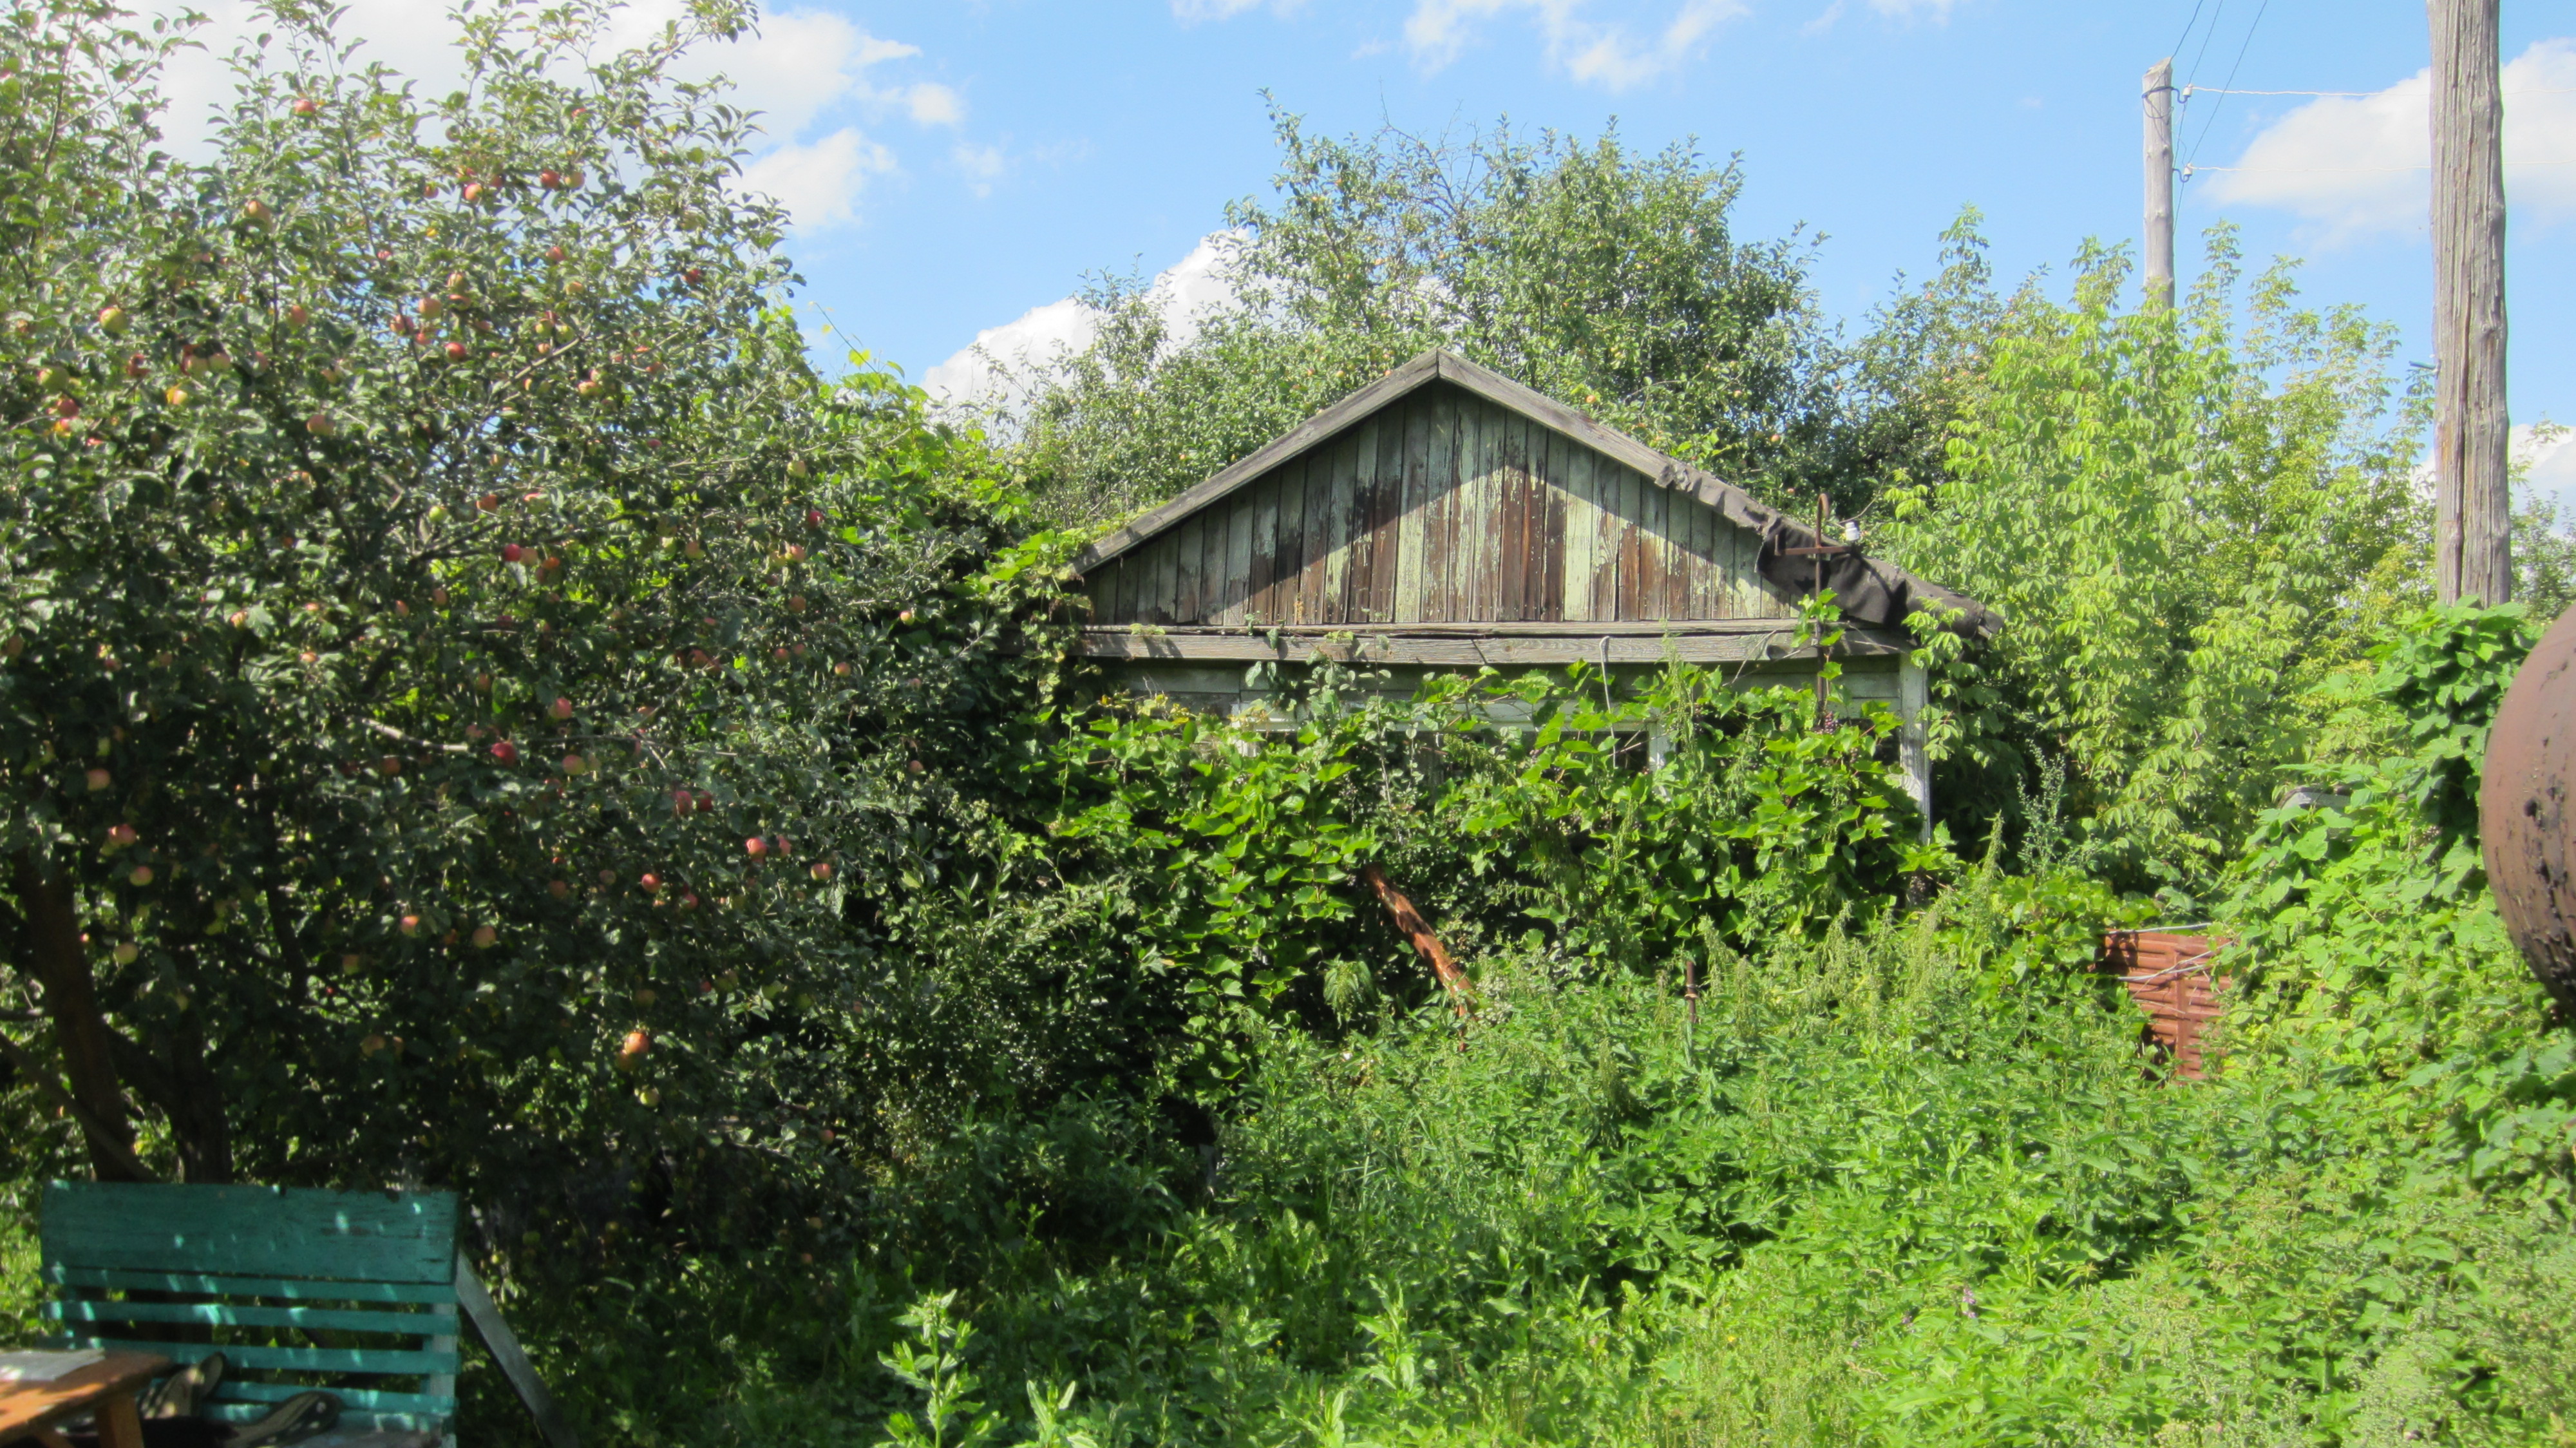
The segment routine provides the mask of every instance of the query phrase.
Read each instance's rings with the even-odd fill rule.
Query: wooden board
[[[97,1413],[101,1448],[141,1448],[142,1440],[134,1402],[136,1392],[173,1365],[170,1359],[155,1352],[111,1353],[101,1360],[44,1383],[26,1382],[0,1383],[0,1441],[16,1440],[21,1434],[34,1435],[42,1443],[60,1423],[88,1412]]]
[[[240,1275],[425,1283],[452,1282],[456,1227],[456,1198],[448,1193],[341,1192],[244,1186],[183,1186],[57,1182],[48,1186],[42,1200],[42,1255],[47,1266],[225,1273]]]
[[[1401,627],[1421,623],[1541,623],[1786,618],[1795,614],[1785,595],[1757,574],[1752,536],[1702,500],[1660,485],[1618,459],[1537,420],[1454,386],[1436,382],[1415,390],[1095,568],[1087,580],[1093,625]]]
[[[1192,520],[1215,514],[1230,543],[1247,495],[1302,470],[1311,489],[1300,553],[1332,577],[1305,576],[1288,589],[1274,562],[1270,589],[1287,611],[1270,617],[1353,624],[1468,619],[1784,616],[1794,590],[1770,583],[1755,566],[1771,550],[1815,543],[1809,528],[1743,490],[1476,364],[1436,348],[1412,358],[1209,479],[1092,542],[1074,560],[1090,587],[1096,622],[1202,623],[1253,619],[1251,578],[1229,572],[1236,555],[1202,537],[1186,545],[1174,535]],[[1429,459],[1434,488],[1428,500],[1400,493],[1391,547],[1376,538],[1383,498],[1311,496],[1357,475],[1335,476],[1331,456],[1368,422],[1410,428],[1427,406],[1435,450],[1446,428],[1455,487],[1440,489],[1441,460]],[[1506,425],[1527,436],[1524,468],[1566,443],[1595,457],[1592,502],[1620,522],[1593,530],[1592,566],[1551,582],[1568,560],[1550,550],[1563,535],[1551,519],[1560,508],[1579,527],[1575,483],[1498,482],[1486,464]],[[1862,563],[1892,598],[1936,599],[1963,612],[1969,633],[1989,637],[2003,622],[1991,610],[1876,558]],[[1146,553],[1161,555],[1127,581],[1110,565]],[[1368,565],[1354,571],[1342,554],[1359,537],[1367,538]],[[1182,554],[1197,555],[1200,591],[1184,590]],[[1514,559],[1538,561],[1529,583],[1513,584]],[[1418,507],[1424,548],[1403,547]],[[1593,585],[1588,608],[1579,591],[1587,575]],[[1629,532],[1642,523],[1654,536],[1641,541]]]
[[[1105,660],[1164,660],[1244,663],[1304,659],[1313,651],[1349,661],[1468,668],[1484,665],[1551,666],[1608,661],[1623,664],[1776,662],[1791,666],[1812,658],[1809,650],[1793,647],[1794,628],[1785,623],[1769,630],[1607,634],[1527,633],[1501,625],[1480,633],[1441,634],[1381,631],[1315,630],[1269,635],[1226,630],[1155,632],[1095,628],[1083,631],[1083,652]],[[1908,652],[1907,644],[1847,637],[1836,653],[1838,658],[1896,661]],[[1867,686],[1847,674],[1845,692],[1855,697],[1898,697],[1893,673],[1886,684]]]
[[[206,1413],[233,1422],[251,1421],[323,1376],[343,1405],[342,1430],[450,1430],[456,1407],[460,1310],[471,1319],[554,1448],[579,1448],[455,1245],[458,1209],[453,1193],[340,1192],[252,1187],[54,1183],[43,1196],[41,1272],[58,1294],[43,1310],[69,1342],[192,1362],[221,1351],[229,1367]]]

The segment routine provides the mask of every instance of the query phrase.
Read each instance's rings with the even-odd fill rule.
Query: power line
[[[2181,47],[2192,31],[2206,3],[2206,0],[2196,0],[2190,19],[2186,23],[2184,30],[2168,50],[2168,55],[2178,54]]]
[[[2194,94],[2229,95],[2330,97],[2363,98],[2378,95],[2382,92],[2340,92],[2289,90],[2240,90],[2206,87],[2186,86],[2183,93],[2186,99]]]
[[[2368,98],[2384,95],[2385,91],[2363,92],[2341,92],[2298,90],[2241,90],[2190,86],[2182,88],[2182,98],[2186,101],[2194,94],[2355,98]],[[2576,94],[2576,87],[2503,91],[2503,96]]]
[[[2222,98],[2219,105],[2213,107],[2185,162],[2187,167],[2196,156],[2199,150],[2205,145],[2219,110],[2223,108],[2226,89],[2231,87],[2261,22],[2268,10],[2269,0],[2263,0],[2246,32],[2237,57],[2231,67],[2225,85],[2218,90]]]
[[[2223,17],[2226,6],[2226,0],[2220,0],[2217,10],[2212,13],[2210,28],[2204,35],[2199,51],[2195,55],[2186,75],[2187,84],[2190,76],[2196,75]]]
[[[2239,166],[2186,166],[2181,170],[2185,180],[2200,172],[2227,172],[2273,174],[2318,174],[2372,172],[2419,172],[2432,170],[2429,164],[2406,166],[2295,167]],[[2576,165],[2576,159],[2536,161],[2506,161],[2506,167],[2557,166]]]

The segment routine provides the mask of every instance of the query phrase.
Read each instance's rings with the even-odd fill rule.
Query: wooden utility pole
[[[2498,605],[2511,599],[2504,281],[2505,204],[2501,168],[2499,0],[2428,0],[2432,58],[2432,228],[2436,281],[2435,313],[2438,413],[2435,443],[2437,595],[2444,604],[2470,598]]]
[[[2175,294],[2174,242],[2175,238],[2172,127],[2174,90],[2170,57],[2157,63],[2144,75],[2142,96],[2144,113],[2145,288],[2149,304],[2171,307]]]

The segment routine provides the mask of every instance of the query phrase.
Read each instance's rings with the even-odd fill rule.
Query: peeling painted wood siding
[[[1656,485],[1635,469],[1534,419],[1444,382],[1412,392],[1091,571],[1092,624],[1382,626],[1418,623],[1557,623],[1791,617],[1795,608],[1754,570],[1756,541],[1703,502]]]

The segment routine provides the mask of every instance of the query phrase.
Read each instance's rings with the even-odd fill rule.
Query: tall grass
[[[846,1238],[788,1241],[737,1257],[676,1254],[641,1221],[506,1245],[497,1266],[506,1309],[593,1439],[659,1444],[1472,1445],[2567,1443],[2576,1394],[2576,1248],[2567,1231],[2565,1163],[2471,1183],[2438,1100],[2419,1086],[2248,1042],[2214,1082],[2163,1082],[2140,1056],[2134,1011],[2084,975],[2032,968],[2081,942],[2081,912],[2031,908],[2048,889],[1986,873],[1908,920],[1744,957],[1711,945],[1695,1019],[1677,983],[1524,952],[1484,961],[1479,1011],[1464,1033],[1445,1012],[1389,1013],[1333,1042],[1285,1028],[1260,1042],[1245,1090],[1212,1126],[1167,1115],[1157,1085],[1026,1109],[998,1103],[879,1170]],[[23,1193],[0,1230],[0,1314],[31,1329],[33,1262]],[[493,1373],[467,1372],[465,1436],[498,1444],[536,1440]],[[2460,965],[2497,991],[2530,990],[2508,953]]]
[[[833,1260],[649,1261],[596,1242],[517,1253],[521,1317],[600,1431],[634,1443],[1937,1444],[2556,1442],[2575,1370],[2576,1268],[2557,1177],[2477,1191],[2441,1161],[2438,1124],[2387,1083],[2336,1081],[2245,1055],[2213,1083],[2161,1082],[2138,1054],[2136,1015],[2085,979],[1999,970],[1993,879],[1881,932],[1718,960],[1694,1023],[1673,979],[1585,975],[1544,956],[1489,961],[1480,1013],[1464,1036],[1444,1013],[1389,1017],[1334,1044],[1286,1030],[1264,1042],[1249,1086],[1203,1150],[1135,1095],[974,1119],[881,1179],[864,1234]],[[517,1432],[505,1401],[477,1401],[478,1435]]]

